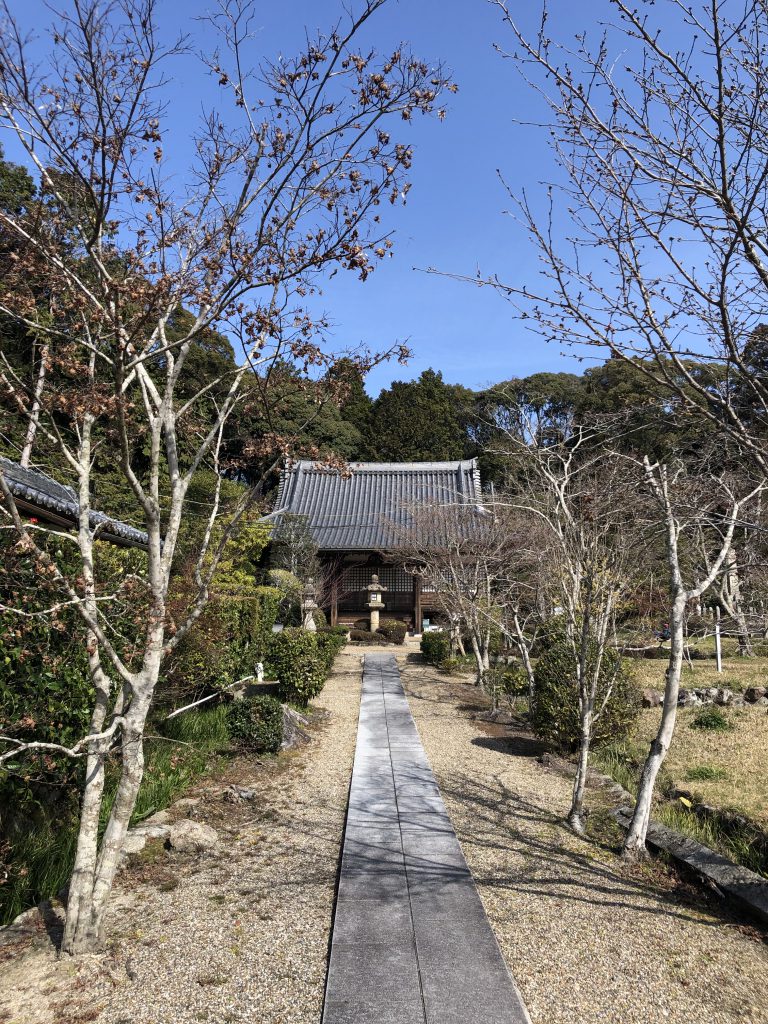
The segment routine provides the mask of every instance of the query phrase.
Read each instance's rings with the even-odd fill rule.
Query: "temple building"
[[[305,517],[330,583],[320,600],[331,624],[352,622],[369,616],[369,587],[374,572],[383,586],[384,615],[405,621],[416,632],[421,632],[423,624],[435,612],[434,591],[424,587],[407,550],[413,547],[413,532],[423,530],[431,509],[457,507],[482,511],[481,485],[477,459],[446,462],[401,463],[351,463],[347,475],[316,462],[300,460],[283,470],[272,520],[288,515]]]

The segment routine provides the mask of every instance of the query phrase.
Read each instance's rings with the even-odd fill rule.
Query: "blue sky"
[[[456,274],[493,273],[519,284],[535,278],[537,256],[522,230],[505,212],[510,203],[496,173],[500,168],[512,188],[533,191],[553,173],[545,131],[515,123],[542,116],[542,102],[517,73],[511,61],[502,59],[493,49],[494,42],[512,49],[512,41],[497,9],[487,0],[390,0],[366,29],[369,43],[385,53],[404,40],[427,62],[442,62],[451,70],[460,92],[450,98],[446,121],[417,117],[410,128],[393,125],[393,134],[414,144],[415,156],[407,208],[386,211],[396,232],[394,258],[383,262],[364,284],[351,274],[337,274],[317,304],[333,321],[332,344],[341,348],[362,343],[378,349],[406,341],[415,353],[407,367],[387,364],[372,371],[367,388],[374,394],[393,379],[413,378],[429,365],[442,371],[446,380],[475,387],[541,370],[580,369],[573,353],[563,353],[532,334],[496,293],[423,272],[429,267]],[[343,12],[341,0],[282,0],[260,5],[254,53],[269,56],[296,50],[305,29],[329,28]],[[196,122],[203,106],[215,101],[215,87],[190,57],[165,68],[175,76],[170,88],[171,118],[177,137]],[[578,5],[569,0],[550,0],[550,28],[561,39],[587,28],[598,32],[598,13],[607,9],[605,0]],[[209,8],[208,0],[159,0],[161,26],[170,35],[175,29],[201,31],[192,19]],[[49,23],[40,0],[16,0],[20,17],[26,25]],[[534,23],[539,0],[517,0],[523,17]]]

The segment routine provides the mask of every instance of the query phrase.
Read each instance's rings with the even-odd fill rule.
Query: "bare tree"
[[[493,0],[515,41],[517,51],[498,50],[516,63],[526,81],[539,92],[549,111],[548,123],[556,171],[545,193],[530,194],[509,184],[518,214],[539,252],[543,279],[537,283],[484,279],[508,297],[548,339],[597,347],[627,361],[665,387],[677,408],[736,440],[739,452],[767,471],[768,369],[762,324],[768,297],[768,244],[764,230],[768,212],[768,124],[764,114],[768,87],[768,10],[762,0],[733,4],[712,0],[669,0],[664,28],[654,24],[654,7],[604,0],[604,32],[592,47],[585,32],[570,45],[553,39],[546,5],[537,34],[526,35],[504,0]]]
[[[667,670],[661,720],[642,770],[633,816],[623,849],[626,856],[633,859],[645,854],[647,832],[656,780],[672,741],[676,722],[680,681],[685,647],[685,621],[688,603],[701,598],[717,580],[728,562],[735,530],[744,511],[762,490],[762,483],[756,487],[742,486],[740,494],[735,491],[733,485],[722,478],[691,479],[681,464],[671,470],[666,465],[652,464],[646,457],[644,464],[646,483],[660,510],[664,533],[669,585],[670,658]]]
[[[470,646],[476,665],[476,684],[483,686],[490,668],[490,651],[493,629],[498,629],[503,586],[508,574],[509,537],[489,511],[473,506],[448,504],[414,508],[410,512],[411,525],[398,529],[398,554],[431,588],[434,600]]]
[[[582,832],[588,763],[595,727],[610,700],[616,673],[605,683],[606,650],[616,647],[615,632],[617,605],[635,582],[637,538],[629,523],[636,497],[631,474],[627,472],[625,462],[601,443],[597,431],[573,425],[569,435],[547,444],[519,410],[514,429],[507,430],[505,450],[515,468],[508,491],[500,501],[536,522],[548,557],[545,571],[552,620],[563,634],[573,661],[573,674],[578,690],[580,732],[578,761],[568,822],[578,832]],[[619,671],[620,658],[612,662]]]
[[[4,232],[17,240],[17,274],[0,285],[0,313],[57,345],[59,368],[72,386],[30,395],[8,359],[2,359],[3,382],[21,413],[54,450],[76,483],[79,505],[77,573],[69,577],[21,515],[1,471],[0,487],[10,524],[82,618],[95,699],[88,736],[61,752],[87,761],[77,851],[69,893],[63,949],[70,954],[91,950],[103,941],[105,909],[142,777],[144,731],[161,667],[203,611],[220,554],[259,491],[251,487],[222,523],[217,487],[194,565],[194,594],[181,621],[169,624],[168,592],[190,484],[203,466],[219,475],[226,428],[241,399],[245,375],[287,357],[308,372],[333,365],[318,343],[317,324],[300,304],[325,269],[346,268],[365,278],[392,245],[380,223],[379,204],[405,195],[412,150],[390,138],[386,122],[432,111],[447,81],[441,70],[427,67],[403,49],[381,59],[356,47],[356,36],[386,0],[364,0],[328,34],[309,39],[299,56],[257,64],[250,52],[250,30],[256,6],[246,0],[224,0],[207,25],[205,64],[221,85],[225,110],[207,113],[195,137],[192,171],[181,185],[165,172],[163,150],[174,143],[164,105],[164,66],[186,43],[163,46],[156,28],[156,0],[73,0],[53,25],[53,52],[41,62],[5,3],[0,41],[0,121],[14,136],[66,224],[71,243],[64,247],[49,223],[0,211]],[[146,617],[135,657],[124,658],[108,622],[108,607],[94,568],[93,543],[101,527],[92,514],[93,458],[110,444],[147,535]],[[240,345],[240,364],[222,380],[206,380],[192,396],[180,397],[180,384],[194,342],[211,328],[227,331]],[[63,316],[44,328],[21,282],[26,274],[45,275]],[[99,839],[107,757],[119,756],[118,788],[103,834]],[[193,414],[216,389],[213,420],[201,431]],[[179,337],[168,330],[172,317],[182,307],[193,313]],[[135,436],[145,439],[147,462],[135,464]],[[23,746],[9,739],[4,759],[17,756]],[[362,353],[357,362],[364,369],[379,357]]]

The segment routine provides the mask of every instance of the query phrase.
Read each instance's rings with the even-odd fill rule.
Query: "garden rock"
[[[683,706],[693,706],[702,702],[694,690],[681,689],[679,692],[678,703]]]
[[[283,704],[283,740],[280,749],[287,749],[309,743],[312,738],[306,728],[310,724],[309,718]]]
[[[499,709],[482,712],[476,715],[476,720],[505,725],[510,725],[514,723],[515,719],[514,714],[510,711]]]
[[[715,689],[714,702],[718,705],[724,706],[732,703],[734,694],[733,691],[727,688]]]
[[[186,798],[182,798],[174,802],[171,809],[188,817],[195,817],[198,812],[198,808],[201,801],[201,797],[190,797]]]
[[[256,798],[257,794],[255,789],[234,785],[230,785],[224,792],[223,797],[225,801],[232,803],[241,803],[246,801],[250,801]]]
[[[122,853],[124,857],[139,853],[145,848],[148,837],[145,833],[135,830],[131,830],[126,835],[123,845]]]
[[[0,947],[16,943],[41,930],[44,924],[43,916],[40,912],[40,908],[36,906],[25,911],[18,915],[10,924],[0,927]]]
[[[146,840],[155,839],[166,839],[170,832],[170,825],[159,823],[153,823],[151,818],[140,824],[130,831],[129,835],[143,836]]]
[[[648,708],[660,706],[663,702],[663,692],[655,689],[643,689],[641,696],[642,706]]]
[[[218,846],[219,837],[217,832],[209,826],[203,823],[186,819],[176,822],[171,826],[168,841],[171,848],[177,852],[184,853],[207,853],[215,851]]]
[[[768,688],[759,686],[754,687],[750,687],[745,690],[744,695],[745,700],[750,703],[756,703],[762,698],[768,697]]]
[[[170,813],[166,810],[161,810],[156,812],[142,822],[141,825],[162,825],[167,824],[170,820]]]

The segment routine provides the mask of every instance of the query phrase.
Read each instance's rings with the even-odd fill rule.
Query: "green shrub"
[[[451,653],[450,637],[447,632],[434,630],[423,634],[420,645],[420,649],[426,661],[431,664],[439,667],[450,657]]]
[[[693,720],[690,724],[691,728],[707,731],[725,731],[732,730],[734,727],[732,723],[717,706],[707,706],[698,710]]]
[[[187,695],[193,697],[211,690],[219,689],[239,679],[254,673],[256,663],[266,659],[273,635],[272,630],[281,603],[281,592],[274,587],[260,586],[254,589],[253,593],[244,597],[217,597],[210,600],[199,620],[180,644],[168,675],[169,684],[165,696],[171,702],[179,702]]]
[[[352,628],[359,631],[370,631],[370,618],[363,618],[355,621]]]
[[[577,655],[574,643],[562,636],[553,641],[539,659],[535,671],[535,689],[530,712],[530,720],[534,732],[547,742],[565,749],[578,748],[580,734],[579,693],[576,675]],[[596,708],[601,708],[611,685],[611,692],[599,717],[594,725],[592,745],[619,740],[627,735],[638,714],[640,703],[638,690],[628,665],[615,650],[605,649],[602,657],[596,696]],[[598,652],[597,644],[592,640],[588,647],[586,663],[587,674],[593,671]]]
[[[283,739],[283,710],[280,701],[270,696],[255,696],[233,701],[227,708],[228,727],[232,739],[246,751],[258,753],[278,753]]]
[[[529,696],[529,679],[523,666],[515,665],[510,667],[496,668],[491,671],[488,682],[489,689],[498,701],[503,699],[514,705],[518,698]]]
[[[310,700],[321,692],[327,675],[326,660],[317,640],[317,634],[294,627],[289,627],[276,634],[273,634],[269,658],[270,665],[279,683],[279,697],[284,702],[305,706]]]
[[[389,642],[383,636],[375,632],[359,629],[352,629],[350,632],[350,641],[371,644],[381,644]]]
[[[327,672],[329,672],[336,656],[346,644],[347,631],[340,632],[336,629],[319,629],[316,634],[316,640],[320,651],[323,657]]]
[[[407,625],[402,621],[391,619],[381,621],[378,632],[390,642],[401,646],[404,642],[407,634]]]

